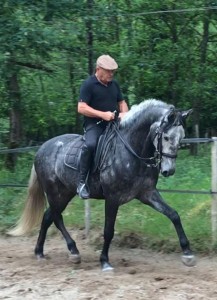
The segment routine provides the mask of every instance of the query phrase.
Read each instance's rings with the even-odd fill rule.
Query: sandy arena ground
[[[79,300],[114,300],[118,299],[129,300],[144,299],[161,300],[202,300],[217,299],[217,257],[197,257],[197,266],[189,268],[183,265],[180,258],[180,253],[168,254],[152,253],[146,250],[138,249],[117,248],[113,244],[110,251],[110,259],[115,271],[107,272],[102,272],[99,263],[99,252],[82,237],[83,235],[82,231],[76,231],[74,237],[76,241],[82,257],[82,261],[80,265],[73,265],[71,261],[64,241],[59,235],[49,236],[45,245],[45,254],[47,254],[47,260],[37,261],[33,254],[35,243],[37,238],[36,236],[16,238],[1,236],[0,241],[0,299],[31,299],[38,300],[42,299]]]

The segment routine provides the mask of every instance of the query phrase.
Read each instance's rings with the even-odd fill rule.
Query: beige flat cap
[[[111,56],[107,55],[102,55],[99,57],[98,58],[96,62],[96,66],[100,67],[107,70],[116,70],[118,68],[118,64],[116,62]]]

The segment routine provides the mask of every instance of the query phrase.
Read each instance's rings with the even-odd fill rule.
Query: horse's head
[[[151,127],[151,134],[154,146],[157,154],[160,159],[160,170],[163,176],[167,177],[174,174],[175,170],[176,160],[178,150],[180,142],[185,136],[184,125],[185,119],[192,113],[192,109],[185,111],[177,111],[172,105],[165,115],[162,116],[160,120],[154,123]]]

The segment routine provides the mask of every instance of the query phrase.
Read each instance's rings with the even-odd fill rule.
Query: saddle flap
[[[114,122],[110,122],[105,131],[100,137],[97,146],[96,153],[94,159],[94,167],[93,169],[94,173],[97,169],[101,170],[108,166],[112,164],[112,161],[114,156],[112,154],[114,153],[116,144],[116,137],[115,139],[116,134],[115,127],[113,123]]]
[[[73,168],[71,169],[78,170],[79,168],[79,164],[81,152],[82,147],[84,143],[84,139],[83,136],[79,136],[79,137],[70,143],[69,148],[66,154],[65,155],[64,160],[64,164],[68,167]]]
[[[111,165],[114,155],[111,154],[113,154],[115,150],[116,143],[115,134],[116,136],[115,128],[112,123],[111,124],[110,122],[105,131],[100,137],[97,146],[94,158],[94,162],[91,169],[93,173],[97,171],[97,170],[101,170],[105,168],[107,166]],[[84,139],[83,136],[80,136],[70,143],[69,148],[64,158],[64,163],[66,166],[71,168],[75,170],[79,170],[79,165],[81,153],[81,150],[84,143]]]

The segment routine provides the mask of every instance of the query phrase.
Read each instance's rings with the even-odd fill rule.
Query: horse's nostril
[[[168,177],[169,176],[169,172],[167,171],[163,171],[162,174],[164,177]]]
[[[175,170],[165,170],[161,172],[164,177],[168,177],[174,174],[175,172]]]

